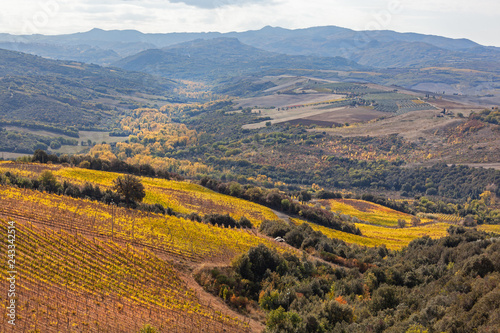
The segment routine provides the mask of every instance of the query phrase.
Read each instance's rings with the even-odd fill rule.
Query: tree
[[[302,203],[310,201],[312,198],[311,194],[308,191],[304,190],[303,191],[302,190],[298,196],[298,198]]]
[[[126,175],[115,179],[113,189],[117,192],[123,197],[128,208],[131,204],[137,201],[141,202],[145,195],[145,191],[143,185],[137,177],[130,175]]]
[[[45,151],[38,149],[34,152],[34,153],[32,161],[34,162],[47,163],[48,159],[48,155]]]
[[[290,332],[296,332],[300,323],[302,319],[297,313],[293,312],[286,312],[284,308],[280,306],[279,308],[270,312],[266,321],[267,326],[265,332],[283,332],[281,333]]]
[[[59,185],[55,176],[49,171],[44,171],[40,176],[38,180],[45,190],[49,192],[57,192]]]

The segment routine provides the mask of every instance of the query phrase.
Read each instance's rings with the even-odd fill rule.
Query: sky
[[[64,34],[87,31],[96,28],[108,30],[117,29],[121,30],[132,29],[147,33],[190,32],[201,32],[216,31],[221,32],[257,30],[267,25],[292,29],[331,25],[358,30],[394,30],[400,32],[412,32],[456,38],[467,38],[484,45],[500,47],[500,1],[496,0],[313,0],[306,1],[301,0],[17,0],[0,2],[0,33],[23,34]]]

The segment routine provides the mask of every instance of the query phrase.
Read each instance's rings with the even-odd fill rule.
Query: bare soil
[[[466,165],[470,167],[480,168],[493,169],[500,170],[500,163],[467,163],[463,165]]]
[[[302,119],[318,120],[339,123],[343,123],[347,122],[351,123],[364,122],[383,117],[388,115],[386,113],[367,108],[361,107],[357,107],[353,108],[349,107],[345,107],[317,115],[307,117]]]
[[[237,107],[248,107],[267,108],[274,107],[278,108],[291,106],[296,105],[302,105],[312,103],[317,103],[334,99],[339,99],[343,97],[343,95],[329,94],[319,93],[309,94],[305,93],[303,94],[275,94],[266,96],[250,98],[241,99],[237,101]]]
[[[20,157],[27,156],[32,156],[32,154],[17,153],[5,152],[0,152],[0,158],[5,160],[16,159]]]
[[[440,118],[436,117],[441,111],[433,110],[416,111],[375,121],[348,127],[329,129],[322,129],[333,135],[338,135],[347,137],[360,136],[386,136],[392,134],[399,134],[408,140],[415,141],[424,136],[429,140],[428,134],[447,126],[465,122],[467,120],[448,116]]]
[[[50,152],[65,154],[76,154],[89,147],[86,146],[81,146],[81,141],[86,142],[90,140],[99,144],[103,142],[109,143],[114,142],[125,142],[129,137],[121,137],[109,136],[110,132],[94,131],[79,131],[79,138],[76,138],[65,135],[42,130],[27,129],[27,128],[12,126],[5,126],[7,130],[33,134],[53,138],[62,137],[68,139],[75,139],[79,142],[77,146],[65,145],[58,149],[49,149]],[[32,154],[23,154],[4,152],[0,152],[0,157],[7,159],[13,159]]]

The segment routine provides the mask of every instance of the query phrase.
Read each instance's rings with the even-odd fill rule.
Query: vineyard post
[[[114,229],[114,206],[115,204],[113,200],[111,201],[112,211],[112,225],[111,236],[113,239]]]
[[[29,309],[30,301],[28,297],[27,296],[26,309],[26,314],[25,318],[23,322],[23,329],[22,331],[24,332],[26,328],[26,326],[29,316],[29,311],[28,311]]]
[[[96,326],[99,326],[99,312],[96,308],[95,315],[96,313],[96,321],[95,319]]]
[[[108,313],[107,308],[107,302],[104,301],[104,297],[102,297],[102,300],[104,304],[104,308],[105,322],[105,326],[107,330],[109,326],[108,321],[108,316],[109,318],[107,311]],[[104,291],[103,292],[104,294]]]
[[[57,325],[56,327],[58,333],[59,331],[59,320],[60,322],[59,315],[59,299],[58,295],[55,296],[56,300],[56,320]]]
[[[4,327],[5,323],[6,317],[3,313],[2,315],[2,327]]]
[[[95,231],[95,223],[97,212],[97,207],[95,207],[94,218],[93,217],[92,227],[92,231]],[[96,204],[97,206],[97,203]]]
[[[86,295],[85,300],[86,316],[86,320],[89,324],[90,322],[89,316],[88,305],[88,301],[89,295]]]
[[[35,332],[38,331],[37,328],[38,321],[39,317],[39,313],[38,308],[39,310],[40,296],[40,285],[41,284],[37,283],[37,294],[36,298],[37,300],[35,314],[36,312],[35,327]]]

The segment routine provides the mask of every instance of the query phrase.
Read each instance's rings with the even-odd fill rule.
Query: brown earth
[[[275,94],[261,97],[257,97],[241,99],[237,101],[237,107],[250,107],[267,108],[274,107],[278,108],[291,106],[296,105],[302,105],[312,103],[317,103],[334,99],[339,99],[343,97],[343,95],[328,94],[320,93],[309,94],[308,92],[303,94]]]

